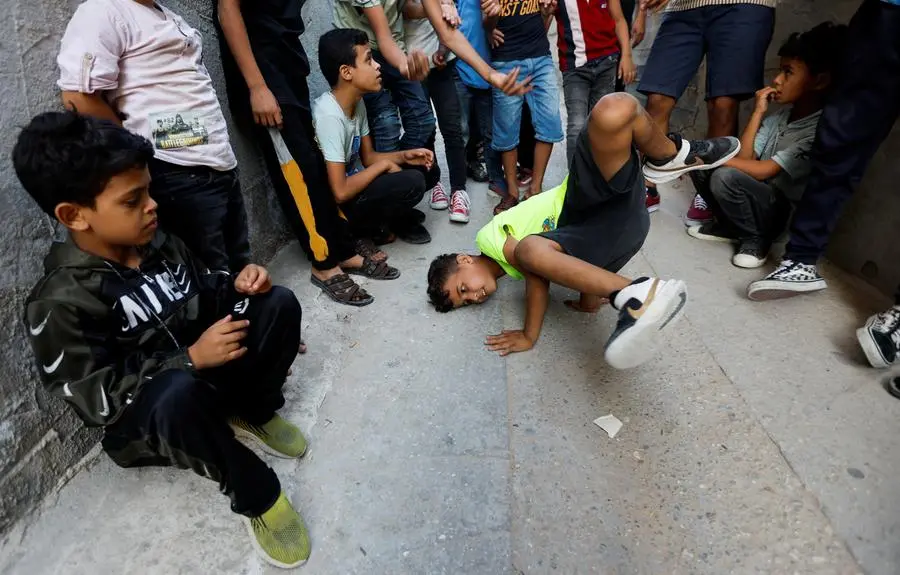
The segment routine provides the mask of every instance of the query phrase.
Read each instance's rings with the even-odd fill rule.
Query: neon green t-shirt
[[[563,207],[567,185],[568,176],[559,186],[531,198],[496,216],[477,233],[476,244],[481,253],[496,261],[509,276],[518,279],[523,279],[524,275],[506,261],[503,250],[507,237],[511,236],[519,241],[529,235],[555,230]]]

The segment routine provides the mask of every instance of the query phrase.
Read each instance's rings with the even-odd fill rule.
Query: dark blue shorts
[[[707,60],[706,99],[727,96],[743,99],[751,96],[763,86],[766,51],[773,35],[775,10],[761,5],[738,4],[734,5],[712,6],[667,13],[661,25],[637,90],[645,94],[661,94],[679,99],[697,71],[705,55]]]

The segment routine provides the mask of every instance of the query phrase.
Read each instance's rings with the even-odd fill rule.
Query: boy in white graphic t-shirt
[[[60,76],[58,83],[65,106],[86,114],[111,120],[152,141],[156,155],[150,166],[152,176],[151,193],[159,205],[160,224],[179,237],[212,269],[239,272],[249,260],[248,228],[236,165],[222,111],[209,75],[203,63],[201,35],[177,15],[151,0],[88,0],[80,5],[67,26],[58,57]]]

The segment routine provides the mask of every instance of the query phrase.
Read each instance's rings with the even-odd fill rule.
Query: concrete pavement
[[[466,226],[450,225],[446,212],[426,211],[435,242],[423,247],[389,245],[390,261],[404,273],[394,282],[366,282],[377,303],[359,310],[333,304],[308,283],[309,268],[296,244],[285,249],[270,266],[279,282],[295,290],[303,305],[309,354],[299,358],[287,387],[286,417],[300,424],[310,439],[312,453],[300,462],[268,459],[310,527],[314,555],[302,571],[315,574],[696,573],[899,573],[900,446],[897,441],[900,403],[888,396],[854,344],[853,331],[867,316],[891,303],[862,283],[826,267],[831,288],[822,294],[763,304],[744,299],[745,284],[760,275],[730,266],[727,246],[689,239],[679,218],[690,198],[687,189],[666,190],[645,247],[623,273],[681,277],[688,282],[689,306],[659,358],[639,368],[619,373],[604,364],[601,349],[616,320],[612,308],[590,317],[567,310],[561,300],[575,295],[554,287],[541,342],[532,352],[502,359],[482,349],[484,334],[521,326],[523,285],[505,279],[492,302],[446,315],[438,314],[425,301],[425,271],[433,255],[472,248],[474,236],[495,201],[482,185],[470,185],[474,220]],[[182,471],[163,469],[120,470],[100,455],[2,542],[1,573],[276,573],[253,553],[245,530],[213,483]],[[625,423],[617,438],[609,439],[591,420],[611,412]],[[557,148],[547,184],[562,180],[562,147]]]

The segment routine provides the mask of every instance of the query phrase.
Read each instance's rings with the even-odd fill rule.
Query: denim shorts
[[[775,10],[766,6],[747,4],[709,6],[667,13],[664,17],[639,84],[638,91],[645,94],[660,94],[679,99],[699,68],[704,56],[707,60],[706,99],[727,96],[743,99],[751,96],[764,85],[765,54],[773,33]]]
[[[493,89],[492,149],[503,152],[517,148],[519,143],[519,135],[523,103],[526,99],[531,114],[536,140],[547,143],[555,143],[563,141],[564,137],[561,121],[559,91],[556,75],[556,70],[550,55],[541,57],[498,62],[493,63],[494,68],[504,74],[516,67],[520,68],[519,79],[532,76],[533,90],[523,96],[509,96],[497,89]]]

